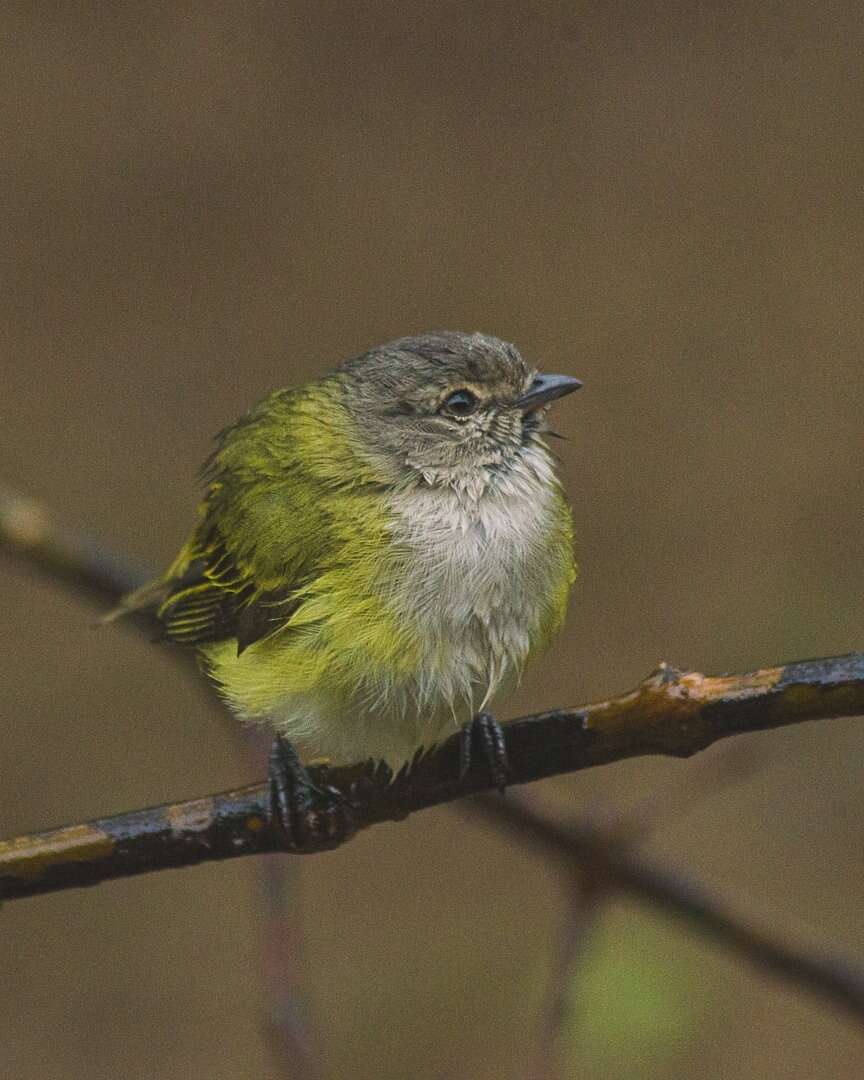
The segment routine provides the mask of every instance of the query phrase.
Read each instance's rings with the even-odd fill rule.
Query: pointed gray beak
[[[580,380],[567,375],[553,374],[538,374],[525,394],[515,402],[516,407],[526,413],[530,413],[554,400],[579,389],[583,384]]]

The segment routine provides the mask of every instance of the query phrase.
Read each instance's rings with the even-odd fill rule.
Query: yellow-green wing
[[[280,628],[296,607],[291,602],[291,586],[278,589],[261,589],[250,571],[240,567],[215,528],[204,538],[195,538],[184,555],[185,569],[180,575],[166,581],[166,591],[157,611],[166,638],[187,645],[198,645],[233,638],[237,638],[239,651]]]
[[[164,577],[127,597],[116,614],[147,608],[154,609],[167,639],[194,646],[236,638],[239,651],[283,627],[298,605],[293,595],[325,567],[336,537],[330,526],[333,493],[351,480],[352,472],[343,456],[349,451],[332,426],[322,431],[318,413],[327,405],[307,392],[303,397],[287,390],[272,395],[221,435],[205,474],[211,481],[200,509],[199,525]],[[327,439],[326,471],[321,468],[320,440]]]

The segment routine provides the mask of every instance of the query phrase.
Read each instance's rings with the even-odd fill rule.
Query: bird
[[[549,405],[583,385],[574,376],[540,373],[511,343],[481,332],[433,331],[390,341],[344,361],[326,374],[293,388],[276,390],[219,433],[202,473],[204,493],[190,537],[163,574],[124,598],[107,620],[139,610],[155,613],[162,639],[196,649],[203,666],[234,714],[242,721],[265,724],[276,733],[270,760],[271,809],[290,846],[301,848],[321,832],[322,813],[310,809],[321,791],[309,777],[307,762],[322,758],[332,766],[373,760],[396,774],[457,731],[463,732],[463,769],[478,739],[498,787],[506,785],[506,744],[490,704],[517,684],[526,662],[551,640],[562,624],[576,573],[572,517],[547,441]],[[328,819],[328,829],[349,828],[343,806]]]

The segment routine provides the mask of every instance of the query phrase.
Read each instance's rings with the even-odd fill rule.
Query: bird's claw
[[[490,713],[480,712],[461,729],[460,756],[460,780],[464,777],[470,769],[478,748],[487,765],[494,785],[502,794],[505,790],[509,779],[509,768],[504,730]]]
[[[270,753],[268,775],[271,822],[280,836],[284,850],[295,852],[312,852],[336,847],[349,838],[356,829],[353,808],[342,792],[334,786],[316,783],[288,740],[278,734],[274,739]]]

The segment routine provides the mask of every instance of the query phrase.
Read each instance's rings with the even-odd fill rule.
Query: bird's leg
[[[461,729],[460,758],[460,779],[466,775],[478,751],[486,762],[494,784],[501,794],[505,791],[509,776],[509,769],[504,731],[492,715],[486,712],[480,712]]]
[[[270,753],[268,774],[271,821],[280,834],[286,850],[297,852],[322,850],[335,847],[351,836],[355,830],[354,816],[351,805],[340,790],[332,786],[316,784],[289,741],[278,734],[274,739]]]

